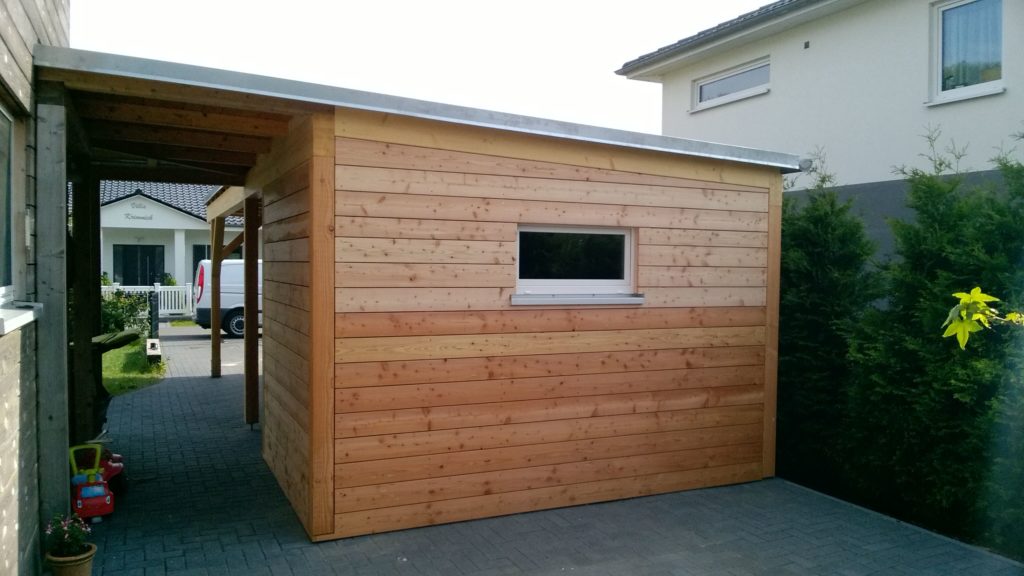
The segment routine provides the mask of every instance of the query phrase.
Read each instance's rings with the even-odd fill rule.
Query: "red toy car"
[[[74,485],[73,511],[83,519],[106,516],[113,513],[114,507],[114,496],[105,481],[100,481]]]
[[[73,446],[69,452],[72,476],[73,509],[82,519],[93,518],[98,522],[102,517],[113,513],[114,507],[114,494],[110,487],[112,483],[123,484],[124,479],[123,472],[124,466],[120,456],[112,453],[96,443]]]

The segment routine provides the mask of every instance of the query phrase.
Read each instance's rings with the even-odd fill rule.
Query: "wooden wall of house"
[[[246,185],[262,189],[263,239],[263,455],[310,536],[328,530],[313,509],[320,502],[314,492],[318,466],[331,472],[330,455],[316,448],[318,436],[327,436],[320,444],[330,445],[329,430],[323,432],[314,415],[319,404],[331,409],[330,395],[331,334],[317,334],[315,315],[328,316],[324,329],[332,330],[329,319],[333,305],[331,280],[333,261],[332,206],[319,206],[331,202],[333,192],[332,180],[321,178],[322,173],[333,171],[332,114],[305,116],[292,120],[287,138],[275,143],[273,151],[254,169]],[[318,275],[322,277],[323,289],[316,286]],[[324,341],[319,351],[315,341]],[[316,137],[319,130],[325,138]]]
[[[42,501],[41,494],[67,490],[66,483],[41,489],[41,484],[51,479],[44,472],[63,469],[62,477],[66,480],[67,461],[59,457],[67,447],[65,430],[60,438],[39,433],[42,427],[52,432],[54,426],[44,418],[53,403],[41,405],[43,385],[38,378],[37,359],[46,354],[45,334],[40,338],[39,324],[33,323],[0,336],[0,477],[0,517],[4,520],[0,533],[0,574],[39,574],[42,570],[40,515],[46,517],[53,502]],[[0,113],[13,117],[13,133],[10,162],[10,205],[2,217],[10,219],[13,247],[12,269],[16,299],[36,301],[36,171],[32,50],[38,44],[67,46],[69,41],[68,0],[7,0],[0,3]],[[41,463],[40,453],[54,447],[61,448],[56,458],[48,458],[49,467]],[[51,339],[55,345],[61,346],[60,339]],[[54,363],[53,358],[44,358],[42,362]]]
[[[334,538],[751,480],[774,475],[775,350],[780,184],[778,170],[340,109],[336,114],[334,333]],[[520,307],[509,304],[516,285],[517,227],[521,224],[631,227],[636,239],[637,290],[646,296],[642,306]]]
[[[36,45],[69,46],[69,0],[16,0],[0,2],[0,83],[6,90],[9,98],[26,112],[31,112],[33,73],[32,51]],[[0,97],[4,96],[4,90],[0,90]]]

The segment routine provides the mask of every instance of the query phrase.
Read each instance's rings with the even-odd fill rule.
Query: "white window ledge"
[[[955,102],[993,95],[1001,94],[1006,91],[1005,85],[1001,82],[993,82],[973,87],[968,87],[950,91],[935,96],[924,104],[928,107],[938,106]]]
[[[41,315],[43,307],[41,303],[13,301],[0,306],[0,336],[10,333],[32,322]]]
[[[639,305],[644,303],[644,294],[512,294],[511,299],[511,305],[517,306],[538,305]]]

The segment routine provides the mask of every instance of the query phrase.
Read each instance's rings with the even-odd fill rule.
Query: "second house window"
[[[700,79],[695,82],[695,98],[693,104],[694,110],[715,106],[761,94],[768,93],[770,78],[770,63],[766,58]]]

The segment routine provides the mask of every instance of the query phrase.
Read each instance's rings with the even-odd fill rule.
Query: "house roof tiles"
[[[100,202],[101,206],[113,203],[135,195],[140,195],[205,222],[206,218],[206,200],[214,192],[220,188],[220,186],[130,181],[105,181],[100,182]],[[226,226],[242,226],[244,222],[243,217],[233,216],[228,216],[225,221]]]
[[[686,51],[714,41],[734,33],[740,32],[804,7],[819,3],[824,0],[779,0],[705,30],[623,64],[616,74],[627,75],[646,67],[669,59]]]

